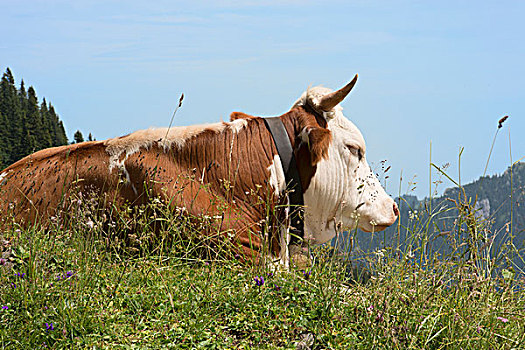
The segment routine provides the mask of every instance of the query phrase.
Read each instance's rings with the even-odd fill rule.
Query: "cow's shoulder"
[[[232,112],[230,115],[230,121],[234,121],[240,119],[258,119],[259,117],[246,114],[247,113],[239,112]]]

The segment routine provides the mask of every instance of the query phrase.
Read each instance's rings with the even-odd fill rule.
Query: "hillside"
[[[419,249],[415,254],[425,251],[429,254],[435,252],[445,255],[455,250],[462,243],[467,242],[469,217],[475,218],[477,239],[490,250],[491,257],[497,257],[506,243],[512,243],[518,251],[523,251],[525,238],[525,162],[518,162],[500,175],[486,176],[466,185],[447,189],[442,196],[431,199],[427,198],[420,200],[416,196],[408,195],[396,199],[400,209],[400,219],[395,225],[382,232],[374,234],[365,233],[360,231],[356,232],[357,244],[352,248],[362,252],[373,251],[381,248],[398,247],[403,251],[410,245],[423,244],[424,248]],[[521,269],[525,267],[521,259],[516,258],[515,262]]]

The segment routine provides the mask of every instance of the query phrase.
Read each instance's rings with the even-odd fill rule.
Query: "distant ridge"
[[[512,222],[514,233],[523,233],[525,229],[525,162],[519,162],[508,168],[501,175],[485,176],[471,183],[462,186],[467,197],[476,208],[478,216],[489,221],[492,231],[496,232],[502,229]],[[421,200],[414,196],[403,196],[395,200],[400,204],[402,225],[406,224],[414,210],[424,211],[426,205],[430,204],[435,208],[453,207],[454,203],[450,200],[457,200],[460,193],[460,188],[454,187],[445,190],[442,196],[432,198],[430,203],[428,198]],[[438,221],[444,224],[445,229],[452,223],[453,218],[447,219],[448,216],[455,216],[450,212],[445,215],[438,216]],[[392,227],[388,230],[397,229]]]
[[[351,248],[355,252],[369,252],[381,249],[395,249],[399,246],[400,250],[405,252],[408,246],[416,247],[419,251],[415,252],[416,255],[437,253],[443,256],[451,252],[454,245],[467,242],[465,235],[466,230],[460,230],[457,222],[458,214],[457,204],[459,197],[464,192],[459,188],[455,187],[446,189],[443,195],[432,199],[426,198],[420,200],[414,195],[405,195],[395,199],[400,209],[400,217],[398,222],[384,231],[372,234],[359,231],[355,232],[355,239]],[[518,162],[499,175],[481,177],[477,180],[462,187],[473,214],[480,233],[480,245],[486,244],[491,246],[491,256],[496,256],[505,244],[512,240],[512,244],[523,254],[525,250],[525,162]],[[513,258],[515,266],[525,269],[525,263],[517,256]],[[346,239],[348,232],[342,237]],[[466,225],[464,220],[461,225]]]

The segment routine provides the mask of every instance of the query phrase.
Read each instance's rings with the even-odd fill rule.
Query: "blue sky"
[[[514,161],[525,156],[525,91],[522,86],[525,79],[525,27],[522,23],[525,12],[525,2],[519,1],[241,1],[59,1],[51,0],[26,2],[0,0],[0,70],[11,67],[18,84],[23,77],[27,84],[34,86],[40,98],[45,97],[53,103],[66,126],[69,138],[79,128],[86,136],[90,131],[99,140],[154,126],[167,126],[181,92],[186,96],[183,107],[177,114],[174,124],[180,125],[227,120],[233,110],[258,115],[279,115],[287,111],[299,95],[311,84],[339,88],[359,72],[359,82],[343,105],[346,114],[362,131],[367,142],[369,161],[376,167],[382,159],[392,166],[387,181],[387,191],[393,195],[408,193],[410,180],[417,183],[414,193],[421,197],[429,194],[429,161],[432,142],[432,160],[439,165],[450,163],[448,173],[457,180],[459,150],[464,147],[461,159],[461,180],[465,183],[482,175],[499,117],[509,114],[509,119],[499,132],[487,174],[501,173]],[[445,181],[438,189],[440,193],[452,184]]]

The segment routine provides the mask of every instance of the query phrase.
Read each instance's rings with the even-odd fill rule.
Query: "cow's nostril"
[[[399,216],[399,212],[397,204],[394,201],[393,208],[394,214],[396,217]]]

